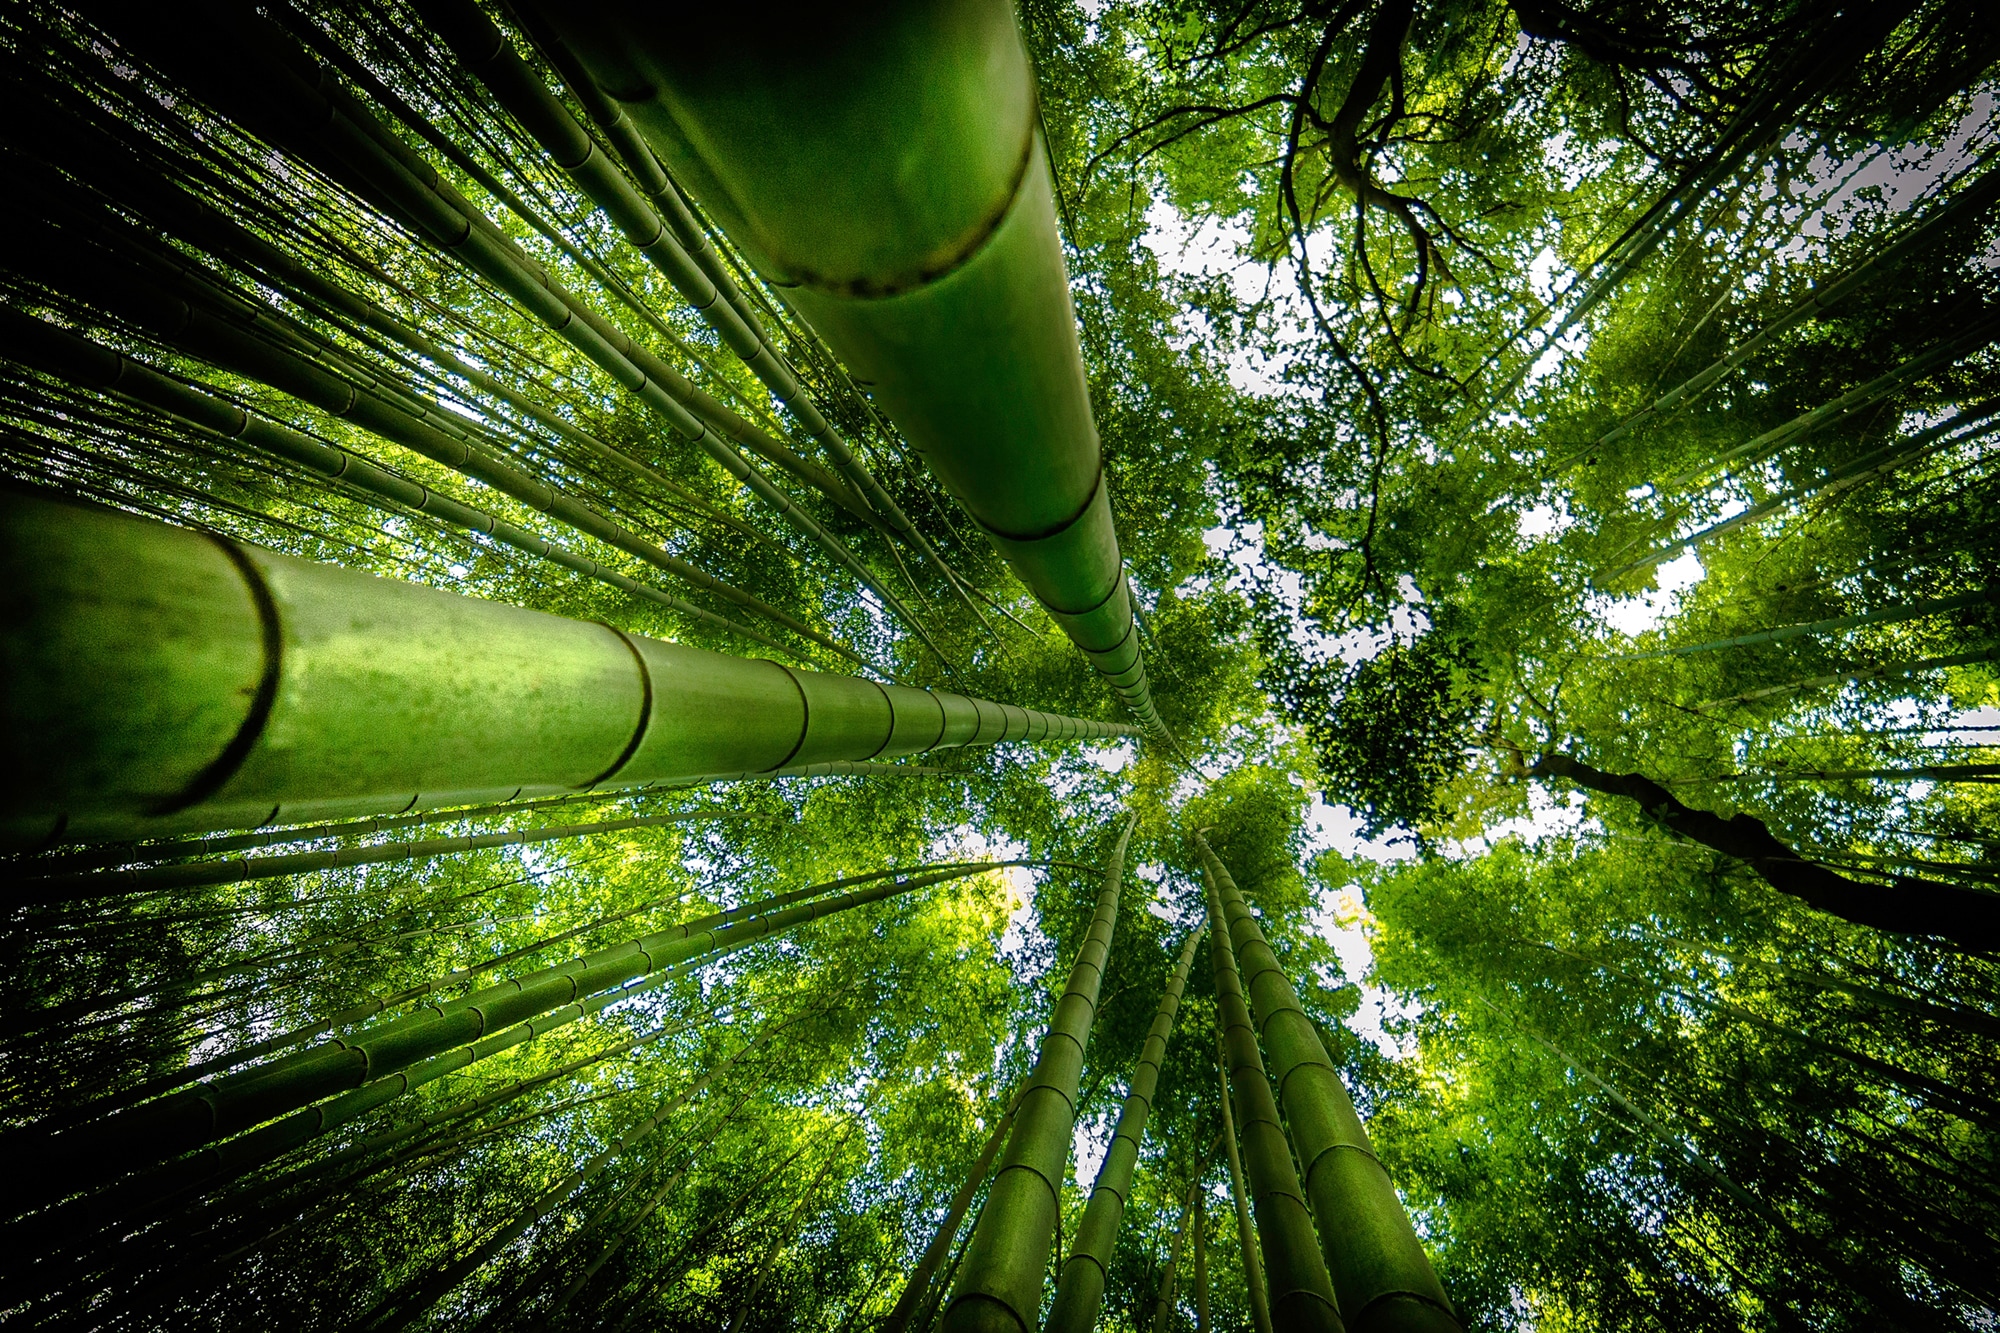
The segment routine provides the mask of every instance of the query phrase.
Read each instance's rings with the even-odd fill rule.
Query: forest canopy
[[[0,11],[0,146],[12,195],[0,268],[0,1135],[10,1147],[0,1324],[68,1329],[754,1329],[1979,1330],[2000,1314],[2000,136],[2000,24],[1966,0],[1762,4],[972,1],[699,11],[618,0],[213,0],[154,7],[21,1]]]

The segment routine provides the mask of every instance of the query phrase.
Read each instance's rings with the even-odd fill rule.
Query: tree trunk
[[[1207,893],[1215,983],[1229,1081],[1235,1094],[1235,1118],[1241,1126],[1245,1178],[1257,1217],[1257,1228],[1269,1290],[1268,1311],[1273,1326],[1291,1333],[1295,1330],[1340,1333],[1343,1329],[1326,1263],[1321,1254],[1265,1068],[1242,985],[1222,901],[1211,874]]]
[[[882,759],[953,745],[1130,734],[1132,728],[1025,711],[951,694],[789,669],[308,562],[130,516],[12,493],[0,494],[0,651],[11,671],[0,712],[0,838],[19,846],[61,837],[111,839],[478,802],[596,787],[628,787],[839,760]]]
[[[1710,849],[1745,862],[1774,889],[1797,898],[1818,911],[1879,930],[1940,937],[1972,951],[2000,949],[2000,893],[1899,876],[1887,887],[1852,880],[1801,855],[1775,837],[1764,822],[1743,812],[1727,818],[1685,805],[1659,784],[1639,774],[1610,774],[1560,752],[1543,756],[1529,771],[1534,778],[1563,778],[1593,791],[1634,800],[1649,819]]]
[[[1198,831],[1195,840],[1214,893],[1215,907],[1249,975],[1248,993],[1280,1088],[1327,1265],[1346,1327],[1356,1333],[1459,1333],[1460,1326],[1387,1173],[1378,1159],[1342,1082],[1257,923],[1225,867]]]
[[[1035,1068],[1020,1098],[1016,1124],[971,1238],[941,1323],[946,1333],[1015,1329],[1028,1333],[1037,1328],[1071,1144],[1079,1081],[1117,915],[1125,849],[1137,817],[1130,817],[1117,836],[1109,856],[1094,915],[1042,1043]]]
[[[1164,1055],[1203,927],[1191,930],[1167,983],[1138,1060],[1131,1083],[1069,1255],[1064,1260],[1052,1306],[1044,1327],[1045,1333],[1089,1333],[1097,1324],[1109,1265],[1139,1157]]]
[[[953,1197],[936,1233],[908,1278],[896,1305],[881,1327],[881,1333],[904,1333],[929,1293],[934,1278],[950,1252],[973,1198],[991,1170],[992,1163],[1013,1124],[1020,1100],[1017,1093],[993,1125],[965,1180]]]
[[[1087,393],[1055,215],[1052,180],[1037,126],[1033,77],[1011,7],[997,0],[963,0],[948,6],[817,15],[787,43],[810,57],[773,59],[762,19],[728,14],[697,32],[655,20],[643,6],[539,7],[589,73],[616,95],[654,151],[714,212],[721,226],[856,373],[1026,584],[1139,719],[1156,726]],[[860,123],[872,127],[865,141],[844,132]],[[901,182],[924,179],[921,195]]]

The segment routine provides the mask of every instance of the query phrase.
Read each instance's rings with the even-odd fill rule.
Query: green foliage
[[[782,780],[460,812],[421,837],[721,809],[748,816],[120,898],[8,902],[0,928],[0,1116],[11,1135],[64,1129],[378,1000],[390,1016],[714,910],[854,874],[991,857],[1041,860],[824,918],[444,1077],[227,1185],[144,1212],[0,1276],[0,1311],[23,1326],[348,1328],[445,1271],[672,1097],[688,1102],[408,1322],[428,1328],[869,1328],[887,1313],[1034,1052],[1088,925],[1112,828],[1139,816],[1074,1114],[1082,1144],[1103,1145],[1181,940],[1204,911],[1192,831],[1207,828],[1344,1081],[1466,1327],[1561,1330],[1983,1329],[2000,1306],[1989,1254],[2000,1241],[2000,976],[1993,959],[1819,915],[1620,801],[1555,790],[1526,771],[1549,748],[1660,782],[1691,807],[1756,816],[1789,846],[1889,895],[1909,872],[1993,892],[2000,879],[2000,783],[1921,775],[2000,760],[2000,545],[1993,207],[1959,211],[1831,303],[1751,339],[1973,188],[1991,160],[1996,29],[1978,5],[1436,3],[1295,5],[1023,5],[1093,407],[1166,743],[957,751],[939,775]],[[922,618],[948,669],[852,575],[552,329],[287,130],[222,105],[269,72],[245,63],[233,88],[197,87],[111,11],[25,3],[0,16],[11,200],[4,300],[721,616],[742,605],[228,365],[124,305],[151,283],[464,431],[490,454],[907,680],[1078,716],[1114,717],[1117,701],[777,291],[741,273],[760,326],[950,571],[768,458],[771,482]],[[724,651],[851,670],[813,637],[761,620],[783,653],[161,413],[9,362],[0,382],[0,474],[295,555]],[[587,307],[814,466],[831,466],[811,435],[450,56],[417,5],[333,3],[267,10],[415,154]],[[1211,944],[1200,946],[1108,1271],[1103,1327],[1144,1327],[1190,1181],[1207,1187],[1213,1327],[1249,1327],[1242,1259],[1219,1158]],[[167,185],[506,386],[535,413],[334,305],[163,196]],[[488,11],[575,113],[588,115],[520,4]],[[420,835],[301,829],[272,851],[349,849]],[[100,865],[205,864],[219,854],[160,846],[94,849]],[[61,846],[7,861],[5,878],[89,870]],[[1072,1156],[1058,1234],[1073,1239],[1089,1189]],[[45,1215],[9,1216],[9,1254],[32,1255]],[[1829,620],[1848,626],[1707,650],[1732,637]],[[1961,610],[1897,620],[1898,608],[1957,596]]]

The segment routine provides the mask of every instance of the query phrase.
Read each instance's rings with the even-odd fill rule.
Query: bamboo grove
[[[2000,1318],[2000,358],[2000,28],[1965,0],[1761,5],[1377,0],[682,7],[609,0],[213,0],[154,6],[18,0],[0,18],[0,872],[0,1326],[61,1329],[1254,1330],[1982,1330]]]

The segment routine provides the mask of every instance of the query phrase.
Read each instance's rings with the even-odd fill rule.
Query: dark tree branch
[[[1911,877],[1895,877],[1889,887],[1853,880],[1805,857],[1775,837],[1764,822],[1743,812],[1728,818],[1686,806],[1658,783],[1638,774],[1611,774],[1556,751],[1540,758],[1528,772],[1536,778],[1562,778],[1593,791],[1635,800],[1649,819],[1708,848],[1743,861],[1776,890],[1800,899],[1816,910],[1877,929],[1906,934],[1936,936],[1972,951],[1988,952],[2000,947],[2000,894]]]

